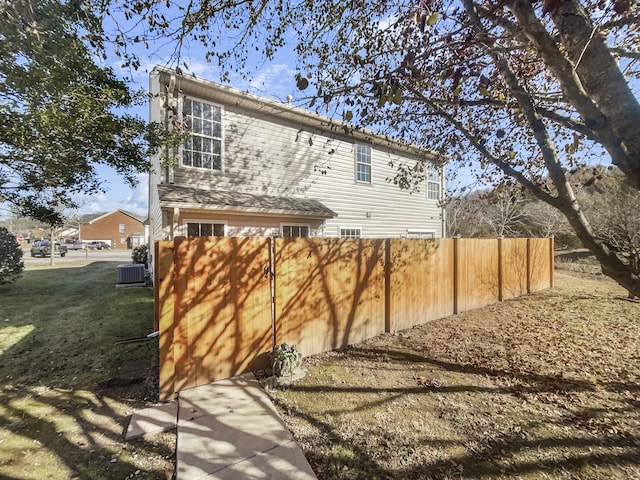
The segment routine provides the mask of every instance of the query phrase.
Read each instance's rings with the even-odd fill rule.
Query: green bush
[[[132,251],[132,261],[137,264],[142,264],[146,265],[148,258],[148,245],[144,244],[134,248]]]
[[[300,366],[302,357],[301,353],[297,351],[296,347],[292,345],[291,346],[284,343],[281,345],[276,346],[270,355],[271,365],[273,375],[280,377],[293,374],[296,369]]]
[[[23,253],[21,248],[14,235],[5,228],[0,226],[0,284],[6,284],[13,283],[20,275],[24,269],[24,264],[22,259]]]

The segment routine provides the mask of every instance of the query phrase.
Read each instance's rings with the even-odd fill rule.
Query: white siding
[[[389,162],[410,164],[416,160],[393,153],[390,149],[372,145],[372,184],[355,182],[355,149],[356,141],[340,132],[322,131],[317,127],[296,124],[268,113],[241,109],[234,105],[223,105],[224,149],[224,172],[216,172],[199,169],[179,167],[175,169],[173,179],[175,184],[228,191],[241,191],[247,193],[317,199],[339,215],[329,220],[317,232],[325,236],[338,236],[340,226],[361,227],[363,237],[397,237],[406,235],[408,229],[435,230],[437,238],[442,236],[442,210],[436,201],[427,200],[426,181],[422,185],[420,191],[412,194],[387,181],[395,176],[397,170],[389,166]],[[270,226],[255,224],[261,220],[245,218],[243,227],[230,225],[229,231],[242,235],[260,231],[264,234],[279,233],[279,221]],[[200,89],[198,99],[208,101]],[[183,93],[189,97],[189,91]]]

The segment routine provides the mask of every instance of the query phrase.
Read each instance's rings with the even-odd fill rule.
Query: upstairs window
[[[183,109],[183,116],[185,120],[185,131],[190,134],[184,144],[182,151],[182,165],[185,166],[217,171],[222,171],[222,109],[218,106],[187,98],[184,102]]]
[[[356,181],[366,183],[371,183],[371,146],[367,145],[360,144],[356,144]]]
[[[187,237],[210,236],[225,236],[225,224],[221,223],[211,223],[187,222]]]
[[[343,238],[361,238],[362,234],[361,228],[359,227],[343,227],[345,228],[340,228],[340,237]]]
[[[441,186],[440,175],[440,171],[436,167],[429,165],[427,171],[427,200],[440,200],[440,192]]]
[[[119,224],[119,233],[126,233],[126,224]]]

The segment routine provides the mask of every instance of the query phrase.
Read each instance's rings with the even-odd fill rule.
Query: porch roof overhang
[[[336,213],[317,200],[291,197],[283,197],[214,190],[209,190],[169,184],[162,184],[157,186],[160,204],[161,208],[174,208],[194,210],[212,211],[243,215],[300,216],[309,218],[324,219],[338,217]]]

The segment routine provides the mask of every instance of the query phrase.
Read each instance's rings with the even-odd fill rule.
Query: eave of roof
[[[178,208],[200,210],[223,211],[236,214],[253,215],[274,215],[301,216],[322,219],[337,217],[336,213],[317,200],[288,197],[281,197],[234,192],[207,190],[175,185],[162,184],[157,186],[161,208]]]

